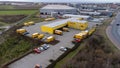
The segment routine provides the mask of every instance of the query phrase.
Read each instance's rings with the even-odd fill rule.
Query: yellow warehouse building
[[[72,20],[68,21],[68,27],[74,28],[75,29],[86,30],[88,27],[88,22],[86,21],[74,19],[70,19]]]
[[[52,34],[54,34],[54,32],[55,30],[63,27],[67,25],[67,20],[61,20],[63,21],[59,21],[48,24],[41,26],[41,31],[44,32]]]
[[[79,18],[71,18],[64,20],[55,22],[48,24],[43,25],[40,27],[42,32],[45,32],[50,34],[54,34],[54,31],[65,26],[67,26],[71,28],[77,29],[84,30],[88,28],[88,22],[87,21],[79,20],[77,19]]]

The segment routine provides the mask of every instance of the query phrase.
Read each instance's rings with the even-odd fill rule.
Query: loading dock
[[[66,23],[67,20],[61,20],[63,21],[59,21],[48,24],[41,26],[41,31],[44,32],[51,34],[54,34],[54,31],[67,25],[67,21]]]
[[[79,21],[77,20],[70,20],[72,21],[68,21],[68,27],[70,27],[76,29],[84,30],[88,28],[88,22],[86,21],[81,20],[83,21],[80,20]]]
[[[71,18],[67,19],[60,21],[55,22],[41,26],[41,31],[44,32],[51,34],[54,34],[54,31],[58,29],[63,28],[65,26],[67,26],[71,28],[77,29],[84,30],[88,28],[88,22],[83,20],[78,20],[78,18]]]

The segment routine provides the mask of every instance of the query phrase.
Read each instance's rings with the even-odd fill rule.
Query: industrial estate
[[[35,20],[30,19],[30,20],[24,21],[14,24],[14,26],[19,25],[19,27],[12,27],[8,29],[1,33],[1,35],[7,31],[9,31],[9,29],[14,28],[12,31],[14,34],[14,35],[18,36],[19,40],[24,39],[24,40],[26,43],[29,39],[31,44],[27,44],[31,46],[29,46],[28,53],[27,51],[20,56],[13,59],[8,62],[6,62],[2,65],[3,67],[14,68],[63,68],[61,67],[56,67],[57,62],[63,59],[71,52],[78,49],[78,48],[82,49],[81,44],[81,43],[86,42],[83,40],[86,40],[90,38],[93,35],[98,34],[94,32],[97,32],[100,26],[104,25],[104,23],[103,22],[112,18],[117,13],[119,8],[119,4],[105,4],[84,4],[78,3],[74,4],[70,3],[39,3],[37,4],[42,4],[40,8],[37,8],[38,12],[36,12],[37,14],[37,16]],[[34,5],[34,3],[25,3],[17,4],[20,2],[13,2],[15,3],[11,3],[11,5],[21,5],[26,4],[26,5],[30,4]],[[37,18],[42,19],[42,21],[36,21]],[[18,51],[19,53],[23,51],[21,49],[21,51],[15,50]],[[81,68],[87,68],[85,67],[78,67]],[[72,67],[75,68],[79,68],[77,67]],[[34,13],[32,16],[34,17]],[[92,68],[96,68],[98,67],[94,67]],[[119,65],[118,67],[115,68],[119,68]],[[94,42],[97,43],[97,41]],[[90,44],[88,45],[93,45],[91,44]],[[3,55],[2,52],[1,55]]]

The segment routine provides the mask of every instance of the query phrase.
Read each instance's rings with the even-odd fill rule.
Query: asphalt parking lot
[[[69,29],[70,32],[63,32],[63,35],[62,36],[56,35],[54,35],[56,40],[57,40],[61,41],[55,45],[50,45],[50,48],[47,50],[39,54],[30,54],[19,60],[15,62],[8,66],[10,68],[34,68],[35,64],[39,64],[43,67],[41,68],[45,68],[50,64],[52,64],[48,61],[51,59],[56,60],[59,56],[63,54],[65,52],[60,51],[60,48],[61,46],[71,48],[75,45],[70,42],[73,40],[74,33],[75,34],[80,32],[80,30],[77,30],[70,28]],[[27,36],[31,36],[32,34],[37,32],[42,33],[40,30],[40,26],[45,24],[54,22],[55,21],[52,21],[48,22],[43,22],[37,23],[34,25],[26,27],[22,27],[25,28],[30,34]],[[90,26],[88,27],[91,27],[95,25],[97,23],[89,23]],[[57,21],[59,20],[54,20]]]

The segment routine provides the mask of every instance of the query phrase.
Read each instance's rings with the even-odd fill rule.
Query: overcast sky
[[[100,2],[104,3],[108,2],[117,3],[119,2],[120,4],[120,0],[0,0],[1,1],[18,1],[22,2],[20,1],[25,2],[99,2],[100,4]]]

